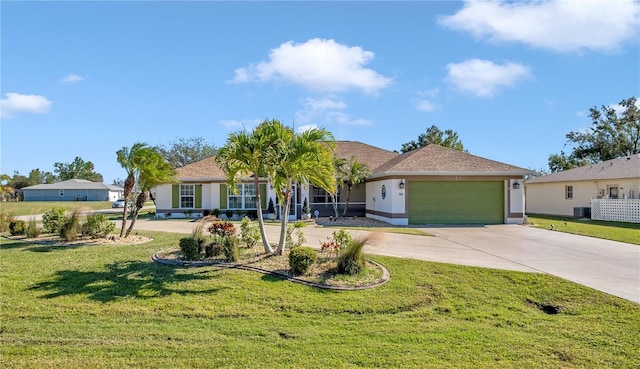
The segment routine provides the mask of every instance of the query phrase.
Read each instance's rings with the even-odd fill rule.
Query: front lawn
[[[55,207],[56,208],[62,208],[71,212],[78,208],[89,210],[110,209],[112,205],[112,201],[90,201],[84,202],[62,201],[49,201],[51,202],[43,201],[22,201],[20,202],[0,202],[0,210],[4,213],[8,213],[14,216],[35,215],[44,213]]]
[[[246,271],[211,267],[179,268],[156,264],[149,259],[154,252],[176,246],[183,235],[139,232],[156,239],[148,244],[112,246],[48,246],[1,239],[0,298],[0,365],[9,368],[110,368],[133,367],[163,368],[200,367],[251,368],[374,368],[637,368],[640,318],[639,305],[549,275],[509,272],[379,256],[370,257],[388,267],[392,279],[383,286],[370,290],[345,292],[321,290]],[[544,313],[556,307],[559,314]]]
[[[640,245],[640,224],[635,223],[613,222],[609,222],[575,218],[532,214],[527,216],[528,223],[534,227],[551,230],[553,224],[553,230],[563,232],[605,239]]]

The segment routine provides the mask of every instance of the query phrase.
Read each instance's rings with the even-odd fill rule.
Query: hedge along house
[[[404,154],[400,154],[358,142],[350,141],[337,141],[335,156],[347,159],[353,158],[368,165],[373,172],[366,182],[353,187],[349,198],[348,216],[366,216],[397,225],[418,224],[477,224],[522,223],[524,219],[524,199],[522,183],[525,174],[530,174],[529,170],[490,160],[435,145],[431,145]],[[170,217],[200,216],[206,210],[220,209],[223,215],[226,209],[236,213],[249,213],[256,210],[254,185],[251,178],[238,185],[238,193],[229,190],[225,182],[225,175],[215,162],[215,158],[210,158],[176,169],[179,183],[157,186],[157,217]],[[302,204],[307,198],[313,214],[317,209],[319,216],[330,216],[334,214],[330,195],[323,190],[312,185],[302,184],[295,187],[291,202],[290,219],[300,218]],[[259,189],[262,200],[262,207],[265,212],[269,198],[278,201],[266,178],[260,180]],[[347,191],[344,187],[338,194],[339,212],[341,216],[346,201]]]
[[[479,224],[524,223],[524,196],[522,184],[525,175],[532,172],[526,169],[486,159],[456,150],[434,145],[427,146],[397,156],[377,169],[366,183],[366,216],[397,225],[420,224]]]
[[[65,181],[49,184],[39,184],[22,188],[24,201],[115,201],[123,196],[123,189],[121,186],[109,185],[99,182],[94,182],[82,179],[71,179]]]

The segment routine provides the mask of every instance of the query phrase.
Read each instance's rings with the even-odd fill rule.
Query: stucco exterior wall
[[[394,178],[371,182],[366,183],[366,216],[370,218],[384,221],[394,225],[408,225],[408,218],[406,206],[406,193],[405,189],[400,189],[400,185],[401,179]],[[385,194],[383,199],[383,185],[385,188]]]
[[[640,198],[640,178],[638,179],[617,179],[594,181],[559,182],[549,183],[534,183],[526,184],[526,213],[573,216],[573,207],[591,207],[591,198],[607,198],[610,187],[618,187],[619,198]],[[569,199],[565,198],[565,186],[573,186],[573,198]]]
[[[507,224],[522,224],[524,221],[525,204],[524,187],[522,179],[507,179],[507,187],[505,193],[506,198],[505,201],[506,214],[505,218]]]

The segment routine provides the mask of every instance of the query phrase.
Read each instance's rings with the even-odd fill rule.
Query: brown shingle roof
[[[176,177],[181,180],[194,179],[201,179],[205,178],[210,179],[225,179],[225,174],[215,162],[215,157],[211,157],[176,169],[177,174]]]
[[[377,169],[373,176],[375,177],[398,174],[446,175],[456,174],[469,175],[523,175],[532,172],[526,169],[495,161],[472,155],[467,153],[433,144],[402,154],[391,160]]]
[[[367,165],[374,173],[376,169],[390,160],[400,155],[394,152],[383,149],[357,141],[336,141],[335,157],[349,159],[353,156],[358,161]]]
[[[627,178],[640,178],[640,154],[634,154],[634,155],[618,158],[595,164],[591,164],[581,167],[534,178],[526,181],[526,184],[533,183],[542,183],[589,180],[618,179]]]

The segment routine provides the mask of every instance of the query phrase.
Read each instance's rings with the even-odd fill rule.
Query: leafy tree
[[[345,178],[345,184],[347,188],[347,194],[345,206],[343,213],[343,216],[346,216],[347,211],[350,197],[350,193],[353,187],[354,186],[361,183],[365,181],[371,173],[371,171],[366,164],[360,162],[355,159],[355,157],[351,157],[351,158],[346,164],[344,168]]]
[[[123,196],[126,201],[125,201],[123,209],[123,216],[122,225],[120,233],[120,237],[124,236],[126,227],[128,210],[128,204],[132,196],[134,188],[138,180],[140,173],[140,161],[144,154],[144,150],[149,149],[149,146],[145,143],[138,142],[133,144],[131,148],[127,147],[122,148],[116,152],[117,160],[127,174],[124,184]]]
[[[331,133],[324,129],[316,128],[307,130],[297,134],[290,128],[284,126],[277,120],[268,122],[267,129],[269,137],[275,137],[274,144],[269,148],[268,157],[268,163],[269,175],[275,190],[283,205],[283,216],[281,227],[280,238],[276,253],[280,255],[284,254],[290,204],[294,183],[308,183],[321,188],[330,193],[335,192],[334,168],[332,159],[335,142]]]
[[[157,149],[153,148],[142,148],[136,152],[136,157],[133,163],[137,168],[138,174],[139,172],[137,185],[138,191],[131,223],[125,235],[127,238],[133,229],[140,211],[143,208],[151,189],[159,184],[170,183],[174,181],[175,171]]]
[[[272,124],[271,121],[264,121],[251,132],[241,131],[236,132],[229,135],[224,146],[219,149],[216,158],[217,163],[225,173],[227,177],[226,180],[229,187],[235,190],[237,184],[242,177],[252,177],[256,192],[257,217],[264,249],[267,254],[273,254],[273,249],[267,239],[261,205],[261,195],[259,189],[259,179],[267,176],[269,161],[268,156],[274,141],[274,136],[268,134],[268,125]]]
[[[433,125],[431,127],[427,128],[425,133],[419,135],[417,141],[411,141],[403,144],[401,150],[402,153],[414,150],[430,144],[435,144],[446,147],[465,152],[463,145],[459,138],[457,133],[450,129],[448,129],[443,132],[437,126]]]
[[[72,163],[66,163],[56,162],[54,165],[54,171],[57,175],[60,181],[63,181],[71,179],[83,179],[95,182],[103,182],[103,177],[101,174],[94,171],[95,167],[93,163],[90,161],[85,162],[82,158],[76,157]]]
[[[193,138],[181,138],[176,141],[172,142],[167,146],[158,146],[157,148],[160,153],[169,163],[174,168],[178,168],[216,155],[217,151],[216,147],[205,142],[204,138],[200,137],[195,137]]]
[[[40,169],[34,169],[29,172],[28,180],[30,185],[43,184],[48,184],[53,183],[57,180],[56,176],[49,172],[40,171]]]
[[[624,156],[640,153],[640,108],[635,97],[620,101],[619,107],[602,105],[600,109],[594,106],[590,110],[591,126],[586,130],[569,132],[566,136],[568,145],[573,146],[571,153],[567,155],[563,152],[549,156],[549,167],[552,172],[569,169],[591,163],[600,162]]]

